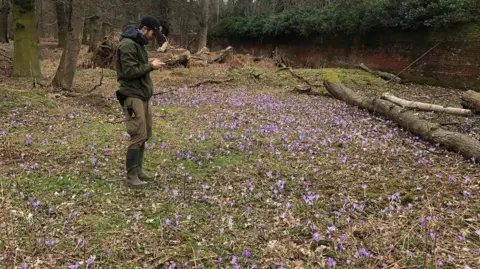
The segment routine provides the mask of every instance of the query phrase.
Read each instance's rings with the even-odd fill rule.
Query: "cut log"
[[[461,103],[464,108],[468,108],[472,110],[476,113],[480,113],[480,93],[470,90],[468,91],[466,91],[461,97]]]
[[[400,107],[390,102],[376,98],[368,98],[360,95],[354,92],[350,89],[342,85],[336,74],[327,74],[324,81],[324,85],[328,92],[336,98],[345,102],[350,105],[356,106],[387,118],[395,122],[415,135],[431,143],[440,145],[446,149],[459,154],[470,160],[480,160],[480,141],[463,134],[442,129],[439,124],[429,122],[419,118],[411,111],[406,111]]]
[[[464,116],[470,116],[474,113],[468,109],[457,108],[451,107],[446,107],[438,105],[420,102],[411,101],[399,98],[389,93],[382,94],[382,99],[384,99],[401,106],[405,108],[409,108],[416,109],[424,111],[429,111],[442,112],[455,115]]]
[[[378,71],[374,70],[372,70],[366,66],[362,63],[359,66],[361,69],[378,77],[388,81],[392,81],[397,83],[401,83],[402,81],[400,78],[392,74],[385,72]]]

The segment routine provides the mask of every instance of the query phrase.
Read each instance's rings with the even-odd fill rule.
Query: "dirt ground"
[[[480,173],[477,165],[459,155],[422,141],[388,120],[347,105],[329,96],[323,87],[317,87],[311,95],[294,93],[291,89],[302,83],[284,71],[278,71],[269,59],[254,64],[249,56],[236,54],[231,61],[202,68],[164,70],[152,72],[156,92],[168,92],[154,97],[151,102],[154,119],[154,133],[147,145],[145,169],[157,178],[146,190],[131,190],[124,186],[124,154],[129,139],[122,122],[122,112],[114,96],[117,84],[114,70],[78,69],[73,89],[83,95],[71,98],[52,88],[33,87],[32,80],[1,76],[0,175],[0,268],[440,268],[480,268]],[[321,84],[324,72],[335,71],[346,86],[369,97],[388,92],[402,98],[459,107],[460,90],[410,84],[389,84],[360,70],[352,69],[297,69],[296,72],[314,84]],[[467,118],[435,113],[418,112],[420,117],[441,123],[447,128],[480,138],[479,116]],[[53,77],[62,51],[46,44],[42,49],[42,71],[47,81]],[[217,85],[188,86],[208,79],[228,81]],[[83,47],[78,66],[90,56]]]

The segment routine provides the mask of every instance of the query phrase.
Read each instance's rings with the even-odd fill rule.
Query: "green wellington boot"
[[[148,183],[141,180],[138,176],[139,167],[138,165],[140,154],[140,150],[138,149],[128,149],[126,159],[127,178],[126,183],[129,187],[134,188],[141,188],[145,187]]]
[[[155,178],[152,176],[150,176],[144,173],[143,170],[144,155],[145,147],[145,143],[141,146],[139,154],[138,171],[138,178],[143,181],[151,181]]]

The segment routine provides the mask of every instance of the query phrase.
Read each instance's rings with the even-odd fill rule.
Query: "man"
[[[128,186],[135,188],[141,188],[146,186],[154,178],[145,174],[142,169],[144,158],[145,142],[152,136],[152,116],[149,101],[153,93],[153,85],[150,76],[151,71],[159,69],[166,64],[158,60],[154,60],[148,63],[148,55],[145,46],[156,38],[160,45],[164,43],[165,38],[161,32],[160,22],[154,17],[147,16],[143,18],[138,26],[127,26],[124,30],[119,44],[117,50],[117,61],[116,65],[117,75],[117,79],[120,85],[116,93],[119,101],[123,108],[126,119],[125,123],[127,131],[131,138],[127,151],[125,164],[127,172],[127,177],[126,182]]]

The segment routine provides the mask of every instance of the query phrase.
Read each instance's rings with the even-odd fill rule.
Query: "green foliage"
[[[282,13],[268,15],[264,14],[255,16],[245,17],[233,16],[225,18],[213,29],[212,35],[216,37],[226,37],[234,39],[289,39],[302,37],[323,36],[327,35],[364,33],[378,28],[411,29],[430,27],[444,27],[456,24],[475,21],[479,19],[476,15],[480,13],[480,3],[476,0],[435,0],[431,1],[417,0],[400,1],[396,0],[340,0],[321,8],[306,7],[285,9]]]

